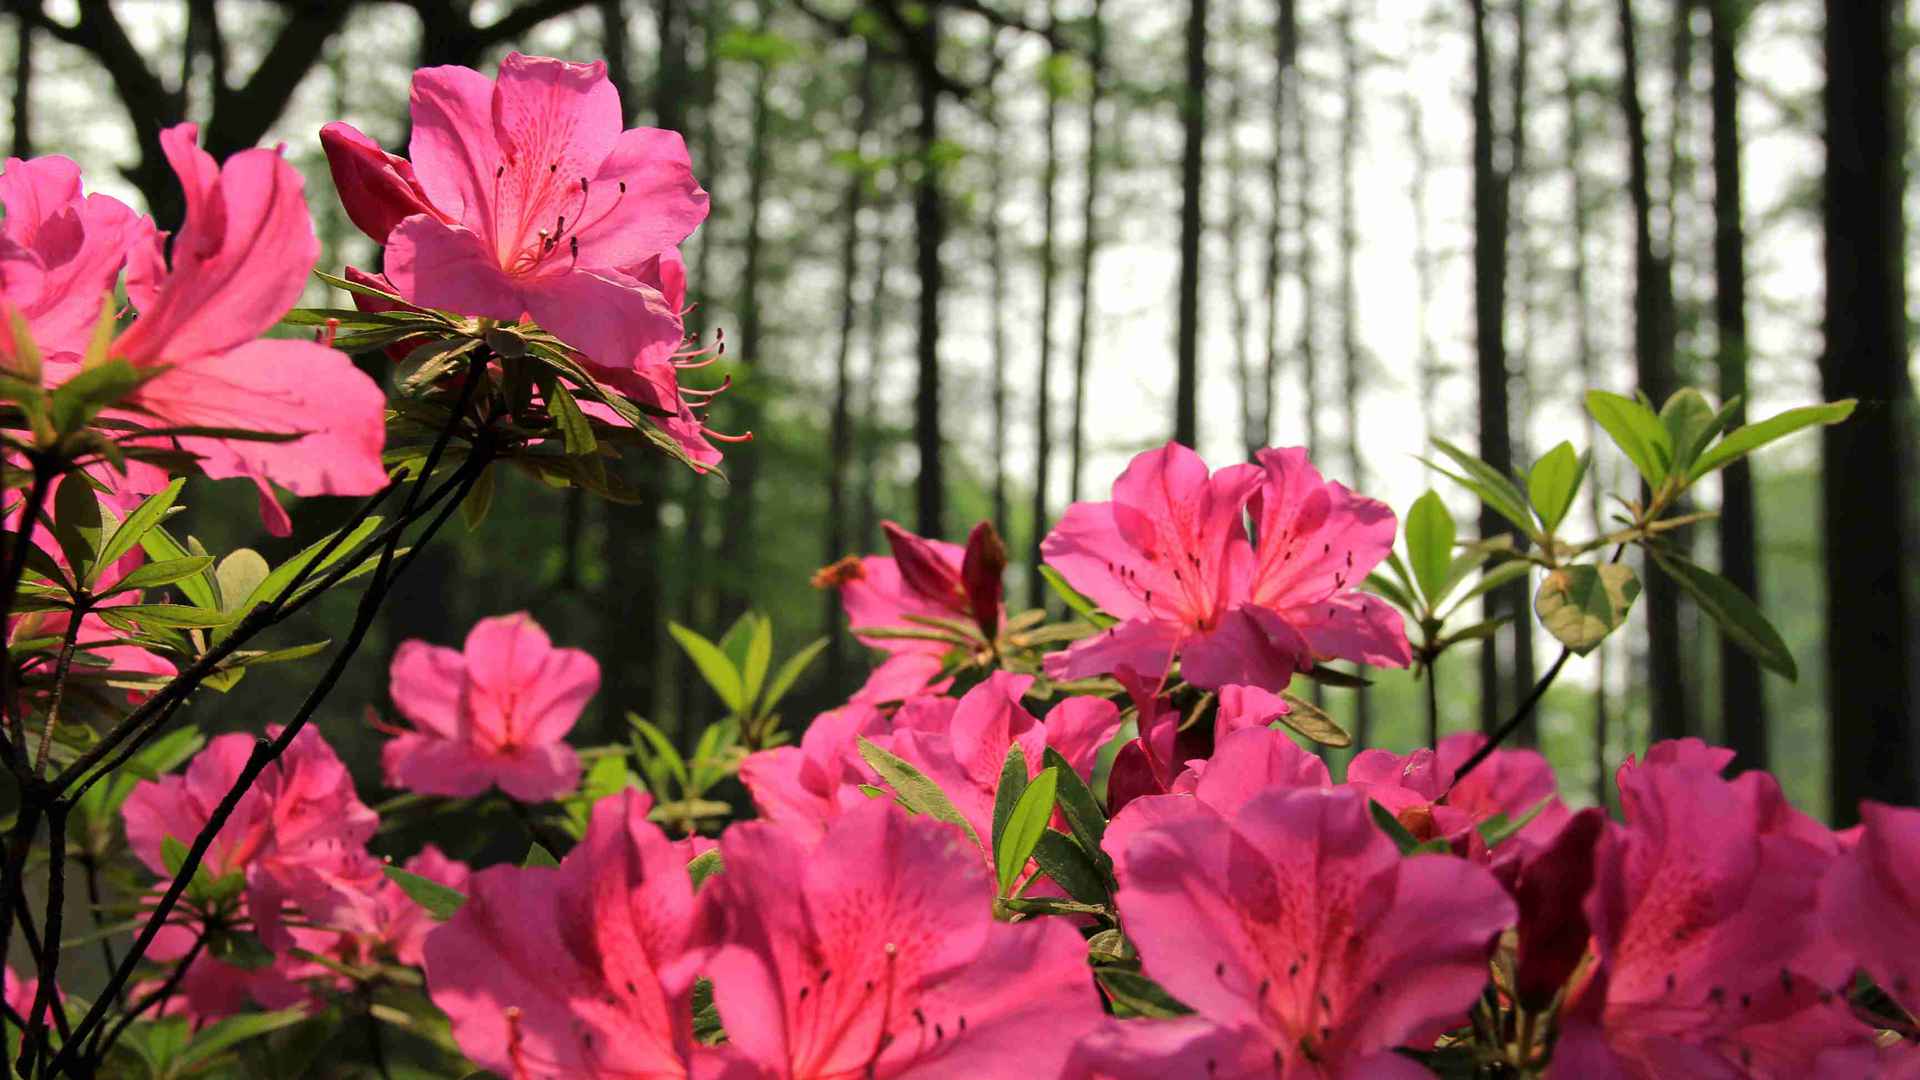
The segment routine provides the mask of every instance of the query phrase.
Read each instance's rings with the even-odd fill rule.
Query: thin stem
[[[1563,648],[1559,656],[1548,670],[1535,684],[1513,714],[1456,770],[1450,790],[1478,766],[1527,719],[1572,654],[1570,649]]]
[[[1426,695],[1428,719],[1428,746],[1437,749],[1440,735],[1440,719],[1437,680],[1437,665],[1438,653],[1433,653],[1426,658]]]
[[[0,879],[0,965],[5,963],[9,952],[17,913],[26,911],[24,884],[25,865],[42,811],[40,806],[24,798],[26,793],[23,787],[23,800],[14,827],[9,836],[3,875]],[[38,947],[30,941],[29,946],[35,953],[37,965]]]
[[[49,490],[58,470],[49,468],[39,456],[33,456],[33,480],[22,508],[20,524],[9,551],[4,577],[0,577],[0,646],[4,646],[3,660],[0,664],[0,719],[11,720],[11,734],[7,750],[17,774],[24,775],[27,767],[24,711],[14,706],[11,684],[13,662],[9,624],[14,597],[24,570],[26,554]]]
[[[65,869],[67,806],[57,802],[48,809],[49,858],[45,928],[36,997],[28,1018],[30,1023],[29,1036],[23,1043],[17,1071],[24,1077],[28,1075],[45,1041],[48,1009],[64,1016],[57,999],[57,990],[65,900]]]
[[[86,600],[77,601],[70,614],[61,649],[56,662],[46,718],[33,762],[33,771],[36,776],[44,776],[46,762],[57,725],[72,660],[77,648],[80,628],[90,605]]]
[[[195,839],[175,877],[163,893],[131,949],[75,1032],[81,1038],[69,1039],[51,1065],[54,1075],[71,1062],[82,1039],[101,1024],[111,1001],[128,980],[194,876],[215,837],[266,767],[279,759],[327,697],[359,649],[390,586],[401,531],[395,530],[384,547],[343,645],[289,722],[272,740],[258,739],[241,771]],[[429,452],[400,515],[402,523],[411,517],[429,480],[454,431],[458,427],[481,376],[470,369],[450,417]],[[424,546],[452,514],[488,464],[489,454],[479,447],[462,467],[459,493],[418,538],[415,551]]]
[[[98,1058],[111,1049],[125,1030],[148,1010],[157,1008],[164,1011],[165,1004],[177,990],[191,966],[202,952],[207,940],[207,935],[204,930],[196,934],[194,941],[162,985],[133,1004],[90,1052],[90,1057]]]
[[[106,970],[111,971],[119,965],[111,944],[111,936],[105,933],[105,921],[102,915],[103,901],[99,878],[99,861],[91,854],[82,854],[79,860],[83,868],[89,904],[91,921],[96,932],[100,933],[99,943]]]

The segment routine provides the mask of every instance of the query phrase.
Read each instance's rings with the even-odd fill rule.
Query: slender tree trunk
[[[1829,399],[1858,398],[1861,404],[1849,421],[1823,429],[1824,534],[1828,597],[1827,666],[1832,815],[1842,826],[1857,821],[1860,798],[1908,806],[1920,800],[1920,730],[1916,730],[1911,555],[1913,405],[1905,311],[1903,192],[1906,137],[1898,38],[1904,5],[1894,0],[1827,0],[1825,33],[1827,178],[1825,192],[1826,350],[1821,362],[1822,390]]]
[[[1509,386],[1519,399],[1517,409],[1509,399],[1509,416],[1516,418],[1513,434],[1513,464],[1524,469],[1529,461],[1527,418],[1530,414],[1530,375],[1527,351],[1531,343],[1531,319],[1536,312],[1530,287],[1533,277],[1527,227],[1529,218],[1525,210],[1528,151],[1528,107],[1530,95],[1532,33],[1529,0],[1513,0],[1511,9],[1515,43],[1509,86],[1508,160],[1506,170],[1505,227],[1509,235],[1507,243],[1517,248],[1528,262],[1521,282],[1522,344],[1508,359]],[[1513,669],[1511,683],[1515,704],[1529,695],[1536,676],[1531,598],[1524,583],[1509,586],[1507,601],[1515,617],[1510,628]],[[1516,745],[1531,746],[1538,742],[1538,722],[1523,725],[1513,738]],[[1523,211],[1515,215],[1513,208],[1517,200]]]
[[[1475,327],[1481,457],[1502,475],[1512,471],[1512,446],[1509,422],[1509,387],[1504,328],[1506,291],[1509,175],[1496,165],[1491,46],[1488,37],[1486,0],[1472,0],[1473,43],[1472,144],[1474,218],[1474,273]],[[1488,639],[1481,651],[1481,721],[1483,731],[1491,731],[1505,716],[1498,639]],[[1513,588],[1489,592],[1484,604],[1487,619],[1523,612],[1524,597],[1516,603]],[[1479,534],[1489,538],[1511,530],[1496,513],[1482,509]]]
[[[1746,5],[1730,0],[1702,0],[1710,10],[1711,27],[1715,256],[1718,389],[1723,402],[1743,401],[1747,393],[1747,354],[1745,241],[1741,184],[1741,142],[1738,123],[1739,70],[1737,60],[1739,22]],[[1759,667],[1752,656],[1722,635],[1720,654],[1722,737],[1735,752],[1737,769],[1764,769],[1768,764],[1768,728]],[[1756,512],[1751,467],[1743,458],[1721,472],[1722,502],[1718,523],[1720,573],[1737,587],[1760,602]],[[1738,405],[1733,426],[1745,423],[1745,405]]]
[[[1199,337],[1199,288],[1201,273],[1208,67],[1207,60],[1207,0],[1189,0],[1186,40],[1186,82],[1182,98],[1184,141],[1181,173],[1183,193],[1181,215],[1174,440],[1192,447],[1197,438],[1197,421]]]
[[[751,382],[753,370],[766,371],[764,325],[765,230],[764,212],[770,169],[770,90],[772,62],[764,59],[755,64],[747,165],[747,218],[743,240],[743,264],[739,306],[740,334],[735,362],[745,369]],[[729,622],[749,605],[746,590],[752,579],[758,461],[760,455],[752,449],[732,457],[720,551],[721,564],[727,569],[726,599],[722,619]],[[759,424],[761,387],[751,384],[736,390],[735,413],[741,426],[750,430]],[[761,0],[757,6],[759,31],[765,33],[770,25],[771,3]]]
[[[1227,204],[1223,226],[1226,259],[1225,282],[1230,312],[1229,318],[1241,448],[1247,461],[1264,445],[1259,434],[1258,385],[1261,375],[1255,368],[1251,341],[1252,301],[1245,291],[1241,271],[1245,258],[1242,236],[1248,226],[1247,186],[1241,142],[1241,127],[1244,119],[1246,90],[1239,44],[1245,35],[1241,7],[1231,0],[1226,4],[1227,94],[1224,122],[1225,127]]]
[[[878,498],[881,415],[876,389],[881,383],[885,357],[889,354],[887,338],[893,315],[892,296],[887,280],[893,252],[892,234],[898,223],[896,214],[887,212],[873,240],[871,283],[867,303],[866,349],[867,359],[866,370],[860,382],[862,387],[858,445],[859,457],[858,550],[875,551],[880,543]]]
[[[1048,488],[1052,461],[1052,382],[1056,270],[1056,203],[1055,192],[1058,169],[1057,125],[1058,106],[1056,53],[1050,52],[1044,70],[1044,160],[1042,178],[1042,242],[1040,252],[1041,304],[1038,350],[1039,366],[1035,410],[1036,453],[1031,516],[1031,544],[1027,587],[1028,603],[1034,607],[1044,607],[1048,590],[1041,574],[1039,544],[1046,531],[1049,512]],[[1054,26],[1051,2],[1048,7],[1048,26]]]
[[[1584,170],[1585,124],[1584,98],[1573,64],[1581,45],[1576,34],[1573,0],[1558,0],[1557,29],[1567,52],[1562,89],[1566,118],[1564,133],[1570,215],[1568,223],[1572,249],[1568,285],[1573,310],[1575,362],[1583,390],[1598,385],[1598,373],[1589,290],[1589,198]],[[1608,758],[1609,707],[1607,678],[1610,649],[1605,641],[1595,656],[1595,682],[1592,704],[1595,804],[1605,807],[1612,784]],[[1605,523],[1604,493],[1607,489],[1599,461],[1592,461],[1587,485],[1588,509],[1597,529]],[[1595,447],[1599,434],[1590,415],[1584,421],[1586,446]]]
[[[941,367],[939,348],[941,291],[943,279],[941,249],[946,227],[946,209],[935,151],[940,135],[939,117],[940,89],[936,64],[940,40],[939,9],[929,7],[918,29],[919,43],[917,152],[920,167],[915,187],[915,216],[919,286],[917,359],[918,367],[914,426],[919,459],[916,486],[916,529],[922,536],[943,536],[945,493],[943,479],[940,394]]]
[[[1000,219],[1004,208],[1005,136],[998,85],[988,85],[986,96],[986,118],[991,140],[988,165],[986,223],[990,293],[992,449],[992,521],[1002,537],[1009,535],[1009,507],[1005,461],[1009,432],[1007,372],[1010,351],[1007,330],[1007,274],[1004,230]],[[997,83],[999,57],[995,57],[995,74]]]
[[[1318,254],[1314,231],[1313,179],[1319,163],[1315,161],[1306,71],[1295,63],[1292,94],[1294,144],[1294,218],[1298,239],[1296,270],[1300,307],[1296,344],[1301,374],[1302,438],[1310,457],[1317,457],[1321,447],[1319,407],[1319,319]],[[1282,31],[1290,47],[1297,48],[1298,30],[1294,5],[1288,4],[1281,7]]]
[[[1105,76],[1105,27],[1101,0],[1093,0],[1088,16],[1090,40],[1088,59],[1090,85],[1085,128],[1087,151],[1082,211],[1082,232],[1079,256],[1079,298],[1075,336],[1069,482],[1069,503],[1080,499],[1085,449],[1086,384],[1091,348],[1092,317],[1095,300],[1094,275],[1098,242],[1098,206],[1102,165],[1101,140],[1102,95]]]
[[[33,20],[24,13],[15,18],[16,43],[15,54],[16,60],[11,103],[12,138],[10,151],[12,156],[24,159],[33,157],[32,122],[32,95],[31,91],[35,37]]]
[[[1360,46],[1353,27],[1353,4],[1341,6],[1335,22],[1341,51],[1343,110],[1338,158],[1340,192],[1338,201],[1340,257],[1337,289],[1341,323],[1345,453],[1349,473],[1348,482],[1356,490],[1366,490],[1365,470],[1360,447],[1360,392],[1363,375],[1364,355],[1359,326],[1356,267],[1360,237],[1357,220],[1356,161],[1362,127]],[[1356,746],[1364,748],[1371,744],[1372,712],[1370,695],[1365,687],[1356,688],[1352,696]]]
[[[851,358],[858,306],[859,251],[862,239],[860,220],[867,181],[865,161],[866,135],[871,123],[873,93],[871,64],[864,48],[859,63],[852,148],[855,161],[847,181],[843,213],[841,264],[842,300],[836,348],[834,400],[830,436],[830,473],[826,543],[823,562],[831,563],[849,552],[847,494],[853,435]],[[848,635],[837,632],[840,610],[838,589],[825,589],[825,625],[828,629],[828,685],[840,687],[845,677]]]
[[[1653,230],[1645,116],[1638,88],[1637,36],[1631,0],[1617,0],[1623,62],[1621,97],[1627,125],[1630,194],[1633,205],[1635,241],[1634,266],[1635,356],[1638,387],[1658,406],[1674,391],[1671,264],[1656,246]],[[1694,730],[1687,713],[1677,592],[1663,574],[1644,574],[1648,624],[1650,740],[1678,737]]]
[[[1275,77],[1272,85],[1271,116],[1272,149],[1267,170],[1268,208],[1264,289],[1266,326],[1265,355],[1261,384],[1258,447],[1263,448],[1273,443],[1276,389],[1281,363],[1281,326],[1284,273],[1284,231],[1286,167],[1289,110],[1295,73],[1296,31],[1294,0],[1280,0],[1275,22]]]
[[[1422,106],[1417,95],[1408,92],[1402,99],[1406,123],[1406,137],[1413,164],[1408,191],[1414,222],[1413,255],[1416,284],[1415,318],[1418,355],[1418,383],[1426,443],[1437,433],[1435,413],[1440,373],[1437,351],[1431,328],[1431,316],[1435,275],[1430,216],[1426,195],[1434,171],[1433,155],[1425,136]]]

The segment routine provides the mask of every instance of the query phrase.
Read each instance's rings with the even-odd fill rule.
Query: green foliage
[[[941,787],[911,764],[861,736],[858,740],[858,749],[862,757],[891,788],[897,801],[908,810],[959,826],[976,845],[979,838],[968,821],[954,806]]]
[[[437,921],[443,922],[451,918],[466,901],[466,896],[459,891],[431,879],[395,866],[387,866],[382,869],[387,877],[400,887],[407,896],[424,909]]]
[[[1626,620],[1629,609],[1641,590],[1638,578],[1630,568],[1621,564],[1576,564],[1553,571],[1543,579],[1535,598],[1535,609],[1542,625],[1576,655],[1587,655]]]

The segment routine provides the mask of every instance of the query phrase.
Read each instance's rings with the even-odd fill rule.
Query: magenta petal
[[[1115,672],[1123,668],[1149,673],[1156,678],[1168,668],[1178,642],[1177,629],[1168,623],[1140,619],[1121,623],[1078,641],[1066,651],[1047,654],[1044,663],[1046,672],[1051,678],[1069,680],[1087,678]]]
[[[1188,640],[1182,648],[1182,675],[1195,685],[1210,688],[1233,684],[1254,686],[1273,691],[1285,690],[1295,672],[1309,665],[1306,643],[1291,627],[1263,609],[1242,607],[1223,614],[1214,630]]]
[[[423,213],[435,215],[439,213],[426,199],[408,160],[385,152],[378,143],[350,125],[336,121],[321,127],[320,138],[341,202],[350,220],[375,242],[384,244],[389,234],[404,218]]]
[[[548,276],[530,277],[521,284],[525,308],[534,321],[600,368],[631,371],[646,361],[658,359],[678,348],[685,336],[681,319],[659,292],[610,269],[594,271],[575,269]]]
[[[517,281],[500,268],[498,260],[479,235],[462,225],[448,225],[425,214],[404,219],[388,237],[385,270],[398,293],[415,305],[517,323],[528,307]]]
[[[653,127],[624,130],[592,182],[594,199],[583,211],[592,226],[581,231],[581,258],[587,266],[613,268],[631,266],[675,248],[707,218],[710,198],[694,179],[684,141],[679,133]]]
[[[534,803],[550,800],[573,791],[579,784],[581,767],[577,752],[564,743],[551,743],[524,747],[516,753],[498,758],[491,764],[495,781],[506,794],[521,802]]]
[[[409,733],[394,737],[382,749],[382,765],[386,784],[393,788],[427,794],[459,798],[470,797],[484,793],[494,782],[494,763],[468,744]]]
[[[402,715],[424,730],[443,739],[459,738],[462,730],[462,704],[466,678],[466,658],[458,651],[417,640],[401,642],[390,663],[389,694]]]
[[[465,226],[490,237],[493,233],[491,210],[495,182],[503,154],[494,134],[492,112],[494,80],[470,68],[451,66],[416,69],[411,83],[410,108],[413,125],[408,154],[421,185],[431,203]]]
[[[263,339],[248,342],[226,352],[187,360],[140,387],[136,399],[167,424],[223,427],[302,435],[299,439],[281,443],[184,435],[178,440],[185,449],[202,456],[201,468],[210,477],[266,478],[299,495],[366,495],[384,487],[388,479],[381,461],[385,432],[385,394],[343,354],[310,341]]]

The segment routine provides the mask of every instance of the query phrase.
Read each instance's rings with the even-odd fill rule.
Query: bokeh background
[[[602,661],[606,684],[577,742],[623,738],[628,709],[687,739],[717,708],[663,630],[670,618],[715,637],[747,607],[773,616],[782,655],[828,632],[837,640],[786,706],[792,724],[844,698],[868,663],[809,574],[844,553],[879,550],[881,519],[952,539],[991,517],[1017,557],[1007,584],[1015,604],[1042,603],[1027,563],[1038,532],[1074,498],[1099,498],[1132,453],[1179,436],[1220,466],[1264,445],[1308,445],[1324,471],[1401,509],[1433,485],[1471,531],[1477,507],[1415,460],[1433,434],[1522,467],[1563,439],[1590,445],[1582,389],[1742,391],[1759,415],[1826,396],[1864,398],[1845,434],[1801,436],[1699,494],[1721,519],[1690,530],[1694,556],[1754,590],[1801,663],[1793,684],[1724,656],[1717,632],[1685,599],[1651,592],[1607,648],[1570,666],[1530,729],[1576,802],[1594,800],[1616,764],[1657,732],[1731,742],[1778,773],[1798,805],[1843,821],[1859,794],[1915,802],[1920,750],[1912,709],[1912,418],[1905,288],[1909,35],[1905,3],[1874,0],[605,0],[322,2],[248,0],[7,0],[0,58],[11,101],[0,136],[15,155],[68,154],[93,185],[177,224],[179,197],[153,136],[168,123],[196,121],[215,154],[276,142],[306,174],[326,268],[377,266],[378,252],[340,213],[315,133],[340,118],[403,150],[411,69],[450,62],[490,70],[509,49],[607,63],[632,122],[683,130],[714,215],[686,245],[699,330],[727,341],[716,427],[755,435],[728,455],[728,479],[698,479],[657,461],[626,465],[648,503],[614,507],[503,474],[488,521],[432,550],[400,588],[320,724],[373,789],[390,649],[409,636],[456,645],[476,618],[521,609]],[[1472,728],[1510,708],[1554,654],[1545,636],[1521,632],[1448,655],[1441,672],[1446,729]],[[185,526],[215,550],[251,545],[276,560],[351,510],[322,499],[295,508],[295,541],[266,537],[244,485],[195,484]],[[1327,704],[1371,745],[1407,750],[1425,729],[1416,685],[1402,672],[1377,672],[1368,692],[1328,691]],[[258,675],[195,706],[209,729],[257,729],[292,709],[304,682]],[[348,597],[285,628],[289,643],[343,628]],[[1604,448],[1593,466],[1602,491],[1633,495],[1623,459]],[[1596,497],[1575,512],[1588,525],[1611,509]]]

